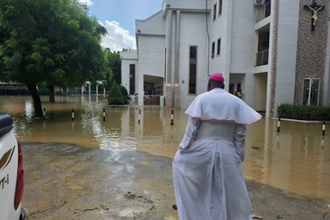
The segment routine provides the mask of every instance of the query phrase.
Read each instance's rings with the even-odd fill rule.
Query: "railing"
[[[158,95],[144,95],[144,105],[155,105],[159,106],[160,104],[160,96]]]
[[[269,50],[267,49],[268,50],[261,51],[256,53],[256,66],[267,65],[268,63]]]
[[[256,22],[258,22],[265,18],[270,16],[271,12],[271,2],[272,1],[268,2],[262,5],[259,5],[255,6],[255,11],[256,9],[255,16]]]

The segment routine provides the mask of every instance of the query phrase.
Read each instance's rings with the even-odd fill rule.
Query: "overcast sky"
[[[108,35],[103,38],[102,45],[104,47],[109,47],[113,51],[120,51],[124,48],[136,49],[135,32],[135,19],[142,20],[146,19],[162,9],[161,7],[163,0],[78,0],[81,2],[89,6],[89,12],[91,16],[94,16],[105,26],[108,31]]]

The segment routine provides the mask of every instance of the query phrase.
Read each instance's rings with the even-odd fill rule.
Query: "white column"
[[[176,38],[175,55],[175,72],[174,82],[177,86],[179,83],[179,66],[180,48],[180,14],[181,14],[179,10],[177,11],[176,12]]]

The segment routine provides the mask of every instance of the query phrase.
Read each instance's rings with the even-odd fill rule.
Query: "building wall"
[[[138,91],[139,95],[138,100],[139,105],[143,105],[144,85],[144,76],[146,75],[153,76],[164,77],[165,71],[164,69],[165,55],[164,49],[165,45],[165,38],[161,36],[151,36],[148,35],[144,36],[138,36],[138,48],[139,48],[138,52],[139,66],[137,70],[138,74]]]
[[[253,73],[255,45],[254,44],[255,40],[254,21],[254,9],[253,0],[243,1],[238,0],[234,0],[232,7],[232,32],[230,36],[231,41],[231,45],[230,60],[226,62],[230,62],[230,73],[243,73],[247,75],[241,80],[244,97],[245,102],[253,108],[255,108],[256,96],[256,89],[251,84],[247,85],[246,84],[247,81],[242,80],[250,80],[254,86],[255,80]]]
[[[163,3],[162,8],[165,13],[166,9],[167,8],[171,8],[176,10],[179,9],[196,10],[205,10],[206,6],[209,1],[209,0],[206,3],[205,0],[191,0],[187,1],[183,0],[180,1],[176,0],[164,0]]]
[[[326,73],[326,65],[328,34],[329,22],[328,20],[330,9],[329,10],[330,4],[328,0],[321,0],[317,1],[317,5],[323,5],[326,7],[324,9],[318,12],[318,17],[314,32],[311,31],[311,21],[312,15],[310,9],[304,9],[304,5],[310,5],[312,1],[306,0],[301,0],[299,6],[300,10],[299,17],[298,44],[297,51],[296,78],[295,91],[295,95],[294,104],[302,104],[303,98],[303,88],[304,78],[318,78],[321,80],[319,104],[323,104],[323,100],[324,78],[325,75],[329,76],[329,72]]]
[[[165,45],[165,39],[164,37],[152,36],[139,36],[139,41],[138,45],[139,49],[138,53],[139,63],[139,74],[140,76],[144,75],[148,75],[161,77],[165,76],[164,75],[165,49],[164,51]]]
[[[136,20],[136,34],[138,53],[138,63],[137,76],[138,101],[138,105],[143,105],[144,99],[143,95],[144,93],[144,76],[147,75],[151,76],[164,77],[165,73],[164,64],[165,66],[165,21],[162,16],[162,12],[160,11],[144,20]]]
[[[144,20],[137,20],[135,21],[136,29],[136,33],[139,35],[163,35],[164,37],[165,33],[165,22],[161,11],[158,12],[152,15],[148,18]]]
[[[176,91],[176,103],[180,103],[180,108],[186,109],[196,96],[206,91],[208,76],[214,72],[223,72],[227,91],[230,83],[241,83],[246,103],[258,110],[266,110],[266,116],[276,116],[277,106],[283,103],[302,104],[303,79],[312,75],[321,79],[320,103],[330,104],[329,74],[330,68],[330,57],[326,54],[330,53],[329,30],[330,2],[326,0],[320,0],[316,3],[326,6],[319,14],[315,31],[311,33],[311,11],[302,7],[313,2],[309,0],[292,0],[288,1],[272,0],[271,15],[256,24],[254,17],[255,9],[252,0],[223,0],[222,14],[213,20],[213,4],[219,4],[218,0],[201,1],[197,0],[163,0],[163,10],[144,20],[136,21],[138,53],[137,69],[139,81],[138,83],[139,93],[143,93],[143,79],[145,75],[164,77],[164,91]],[[268,28],[270,33],[269,46],[269,60],[268,65],[254,66],[257,38],[257,32],[264,28]],[[189,75],[189,46],[197,46],[197,93],[193,95],[188,95]],[[217,41],[221,37],[221,54],[217,56]],[[215,42],[215,57],[211,58],[212,42]],[[122,66],[123,72],[129,70],[129,61],[125,61],[128,67]],[[180,21],[176,18],[180,14]],[[168,52],[167,57],[164,50]],[[178,31],[180,36],[178,41]],[[128,80],[124,77],[124,82]]]
[[[277,67],[277,54],[278,34],[278,26],[279,18],[278,20],[279,12],[279,0],[274,0],[272,3],[272,21],[270,31],[271,29],[270,36],[270,41],[271,47],[270,54],[271,52],[271,57],[270,62],[271,60],[270,66],[271,70],[269,75],[270,75],[268,82],[269,87],[270,85],[269,105],[268,116],[275,116],[277,113],[275,107],[276,87]]]
[[[210,40],[208,57],[209,69],[208,74],[216,72],[223,73],[225,80],[229,80],[229,65],[226,65],[226,60],[230,60],[230,55],[227,51],[231,49],[231,30],[230,32],[231,26],[231,18],[228,17],[232,15],[232,10],[228,11],[229,2],[223,0],[222,11],[221,15],[218,14],[219,0],[212,0],[210,6],[211,10],[209,16],[208,14],[209,20],[209,36]],[[221,37],[221,48],[220,55],[217,55],[217,40]],[[214,4],[217,4],[217,15],[215,21],[213,18],[213,8]],[[211,57],[212,43],[215,42],[215,54],[214,58]]]
[[[238,0],[234,0],[233,3],[232,18],[232,22],[231,45],[231,49],[230,68],[231,72],[243,73],[247,73],[251,74],[251,72],[254,62],[254,52],[255,48],[254,44],[255,42],[254,19],[254,11],[253,0],[244,1]]]
[[[330,56],[328,55],[326,57],[325,67],[324,80],[324,97],[323,104],[326,106],[330,106]],[[328,28],[327,44],[327,54],[329,54],[330,54],[330,22],[328,22]],[[330,18],[330,10],[327,12],[329,13],[328,17]],[[329,4],[328,7],[330,7]]]
[[[257,73],[266,73],[267,80],[266,83],[266,88],[265,93],[266,91],[265,110],[264,108],[265,113],[265,117],[269,117],[272,116],[272,104],[273,106],[272,100],[274,100],[271,95],[275,94],[275,88],[273,91],[273,83],[275,83],[275,76],[273,79],[273,75],[277,75],[275,71],[273,71],[273,67],[277,65],[274,58],[277,53],[276,46],[277,48],[277,33],[278,11],[278,6],[277,1],[274,0],[270,2],[270,8],[271,6],[270,12],[271,16],[268,17],[263,20],[268,21],[269,25],[269,42],[268,65],[267,65],[265,70],[264,71],[260,71]],[[258,102],[257,95],[256,97],[256,102]],[[255,52],[257,52],[257,48],[256,47]],[[255,44],[257,47],[257,42]]]
[[[277,43],[276,66],[276,79],[275,98],[274,107],[276,112],[277,107],[282,103],[288,103],[293,104],[294,100],[294,92],[295,82],[296,68],[297,40],[299,12],[299,0],[291,0],[289,1],[279,1],[279,9],[277,37]]]
[[[120,53],[121,59],[121,72],[122,72],[121,76],[122,80],[121,85],[124,86],[129,92],[130,84],[130,65],[133,64],[135,65],[135,71],[136,77],[135,75],[136,82],[135,86],[137,92],[138,90],[137,84],[138,76],[138,66],[137,51],[124,51]]]
[[[245,77],[246,73],[253,82],[253,74],[255,43],[254,20],[254,9],[253,0],[243,1],[235,0],[233,1],[223,1],[221,16],[217,14],[217,18],[213,21],[213,12],[211,10],[210,21],[210,52],[211,50],[212,42],[215,42],[215,57],[210,59],[210,69],[209,73],[215,72],[219,72],[223,73],[227,83],[225,89],[228,91],[230,83],[235,85],[239,83],[241,84],[244,94],[244,99],[251,107],[255,107],[255,88],[252,86],[245,86],[246,79]],[[221,37],[221,51],[220,55],[217,55],[217,40]],[[213,10],[213,5],[216,4],[218,9],[219,0],[214,0],[211,5]]]
[[[201,93],[205,92],[208,78],[208,68],[207,64],[208,50],[208,45],[205,18],[205,13],[189,13],[181,12],[180,48],[179,69],[180,100],[180,106],[182,109],[186,109],[196,96]],[[190,46],[197,46],[197,95],[190,95],[188,94],[189,78],[189,50]]]

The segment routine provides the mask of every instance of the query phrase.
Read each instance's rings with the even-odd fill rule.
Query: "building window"
[[[214,4],[213,15],[213,20],[215,20],[217,16],[217,4]]]
[[[130,73],[129,78],[130,76],[129,83],[130,83],[129,86],[130,84],[129,93],[130,95],[134,95],[135,93],[135,64],[130,64],[130,70],[129,75]]]
[[[189,89],[188,93],[191,94],[196,94],[196,89],[197,71],[197,46],[190,46],[189,57]]]
[[[320,79],[318,78],[307,78],[305,79],[304,80],[303,99],[303,105],[311,105],[318,106],[319,104]]]
[[[215,54],[215,42],[212,43],[211,54],[211,58],[214,58]]]
[[[217,54],[219,57],[221,50],[221,38],[219,38],[217,42]]]
[[[222,0],[219,0],[219,9],[218,11],[219,17],[222,13]]]

